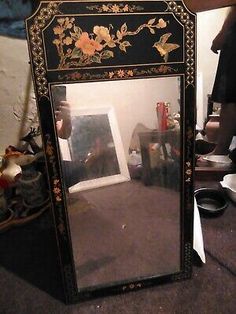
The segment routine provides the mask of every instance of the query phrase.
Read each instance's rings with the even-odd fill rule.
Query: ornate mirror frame
[[[41,1],[36,12],[26,20],[28,42],[34,85],[41,125],[42,135],[51,194],[52,208],[54,218],[58,248],[65,293],[66,302],[71,303],[88,298],[107,294],[131,291],[157,284],[189,278],[191,274],[192,252],[193,204],[194,129],[195,123],[195,88],[196,84],[195,73],[195,15],[187,9],[183,1],[89,1]],[[182,135],[181,178],[181,269],[178,273],[174,273],[133,280],[93,289],[78,290],[76,280],[66,202],[66,198],[62,174],[58,141],[56,134],[54,112],[51,99],[51,84],[59,84],[153,78],[164,77],[179,76],[181,80],[181,96],[180,100]],[[87,61],[81,58],[81,50],[74,51],[75,58],[71,58],[72,50],[62,51],[60,31],[73,28],[76,33],[81,31],[77,24],[78,15],[83,25],[83,32],[91,33],[93,26],[98,25],[104,20],[104,25],[114,21],[114,28],[119,24],[119,28],[113,30],[116,34],[120,50],[123,54],[116,52],[112,43],[108,49],[95,58],[87,58]],[[160,29],[168,27],[168,32],[166,37],[155,43],[158,51],[155,58],[151,55],[145,54],[140,47],[140,37],[136,36],[145,28],[149,29],[150,39],[147,35],[142,43],[144,50],[147,45],[154,44],[152,36]],[[120,43],[127,32],[132,38],[132,46],[137,45],[137,56],[133,65],[133,54],[129,54],[130,42],[126,40]],[[71,35],[65,39],[69,47],[73,39]],[[164,45],[168,42],[172,45],[170,49]],[[121,22],[127,17],[128,23]],[[142,17],[138,26],[138,17]],[[94,45],[93,49],[100,49]]]

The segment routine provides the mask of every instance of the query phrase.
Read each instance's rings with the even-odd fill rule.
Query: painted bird
[[[167,41],[172,34],[170,33],[166,33],[160,37],[159,41],[154,43],[153,47],[157,49],[157,50],[163,58],[164,56],[164,61],[166,62],[168,61],[169,53],[174,50],[180,47],[178,44],[168,43],[167,42]]]

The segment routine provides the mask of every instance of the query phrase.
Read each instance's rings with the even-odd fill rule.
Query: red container
[[[167,121],[168,111],[168,107],[165,102],[159,102],[156,107],[158,123],[158,129],[159,131],[163,131],[167,130]]]

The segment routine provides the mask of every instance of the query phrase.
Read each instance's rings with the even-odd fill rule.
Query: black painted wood
[[[50,186],[54,221],[57,239],[58,250],[64,286],[66,302],[71,303],[88,298],[135,290],[161,283],[174,281],[191,277],[192,253],[193,196],[193,150],[195,118],[195,87],[196,83],[195,72],[195,15],[188,10],[182,1],[40,1],[38,9],[26,22],[29,50],[34,84],[40,118]],[[66,201],[65,188],[61,173],[61,164],[57,137],[55,128],[54,111],[51,101],[51,85],[56,84],[153,78],[171,76],[181,76],[181,97],[180,101],[181,113],[181,187],[180,191],[181,199],[181,271],[177,273],[171,273],[164,276],[157,276],[133,279],[129,281],[115,283],[108,286],[96,287],[80,291],[77,287]],[[103,44],[96,42],[88,34],[98,35],[98,25],[103,27]],[[89,44],[86,49],[85,40]]]

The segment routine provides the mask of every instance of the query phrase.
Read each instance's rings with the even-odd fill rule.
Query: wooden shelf
[[[228,167],[214,167],[210,165],[206,162],[200,162],[198,161],[196,166],[195,169],[195,178],[196,180],[205,181],[221,181],[225,175],[232,173],[236,173],[236,165],[234,164]]]

